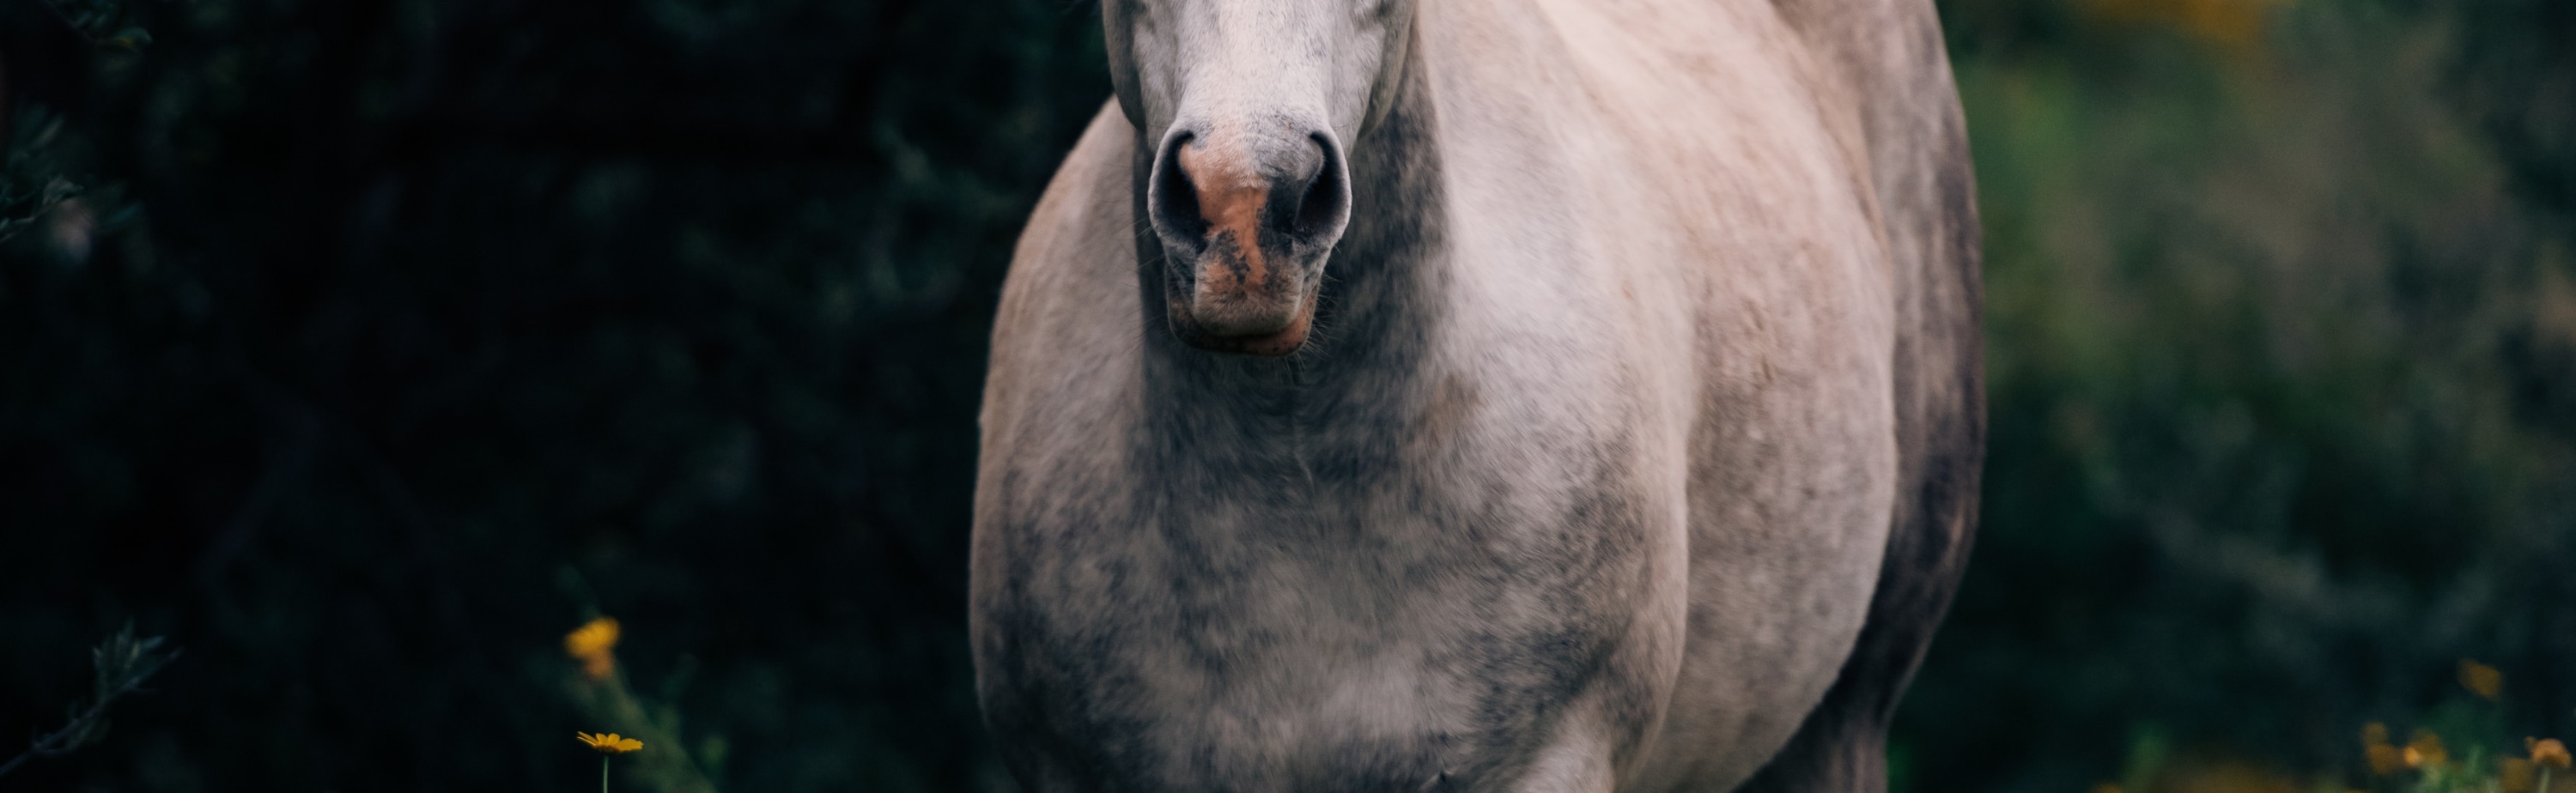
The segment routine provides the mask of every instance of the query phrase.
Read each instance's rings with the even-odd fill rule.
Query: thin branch
[[[28,749],[0,765],[0,775],[6,775],[33,757],[58,757],[80,748],[102,737],[105,729],[104,717],[112,704],[124,696],[140,691],[142,684],[181,654],[176,647],[166,654],[155,654],[162,638],[151,637],[138,641],[133,637],[131,623],[93,651],[93,665],[96,676],[95,701],[58,730],[36,736]]]

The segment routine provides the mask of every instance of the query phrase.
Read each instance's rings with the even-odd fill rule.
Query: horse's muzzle
[[[1255,132],[1250,124],[1176,123],[1156,153],[1147,196],[1149,220],[1164,249],[1167,320],[1183,342],[1212,351],[1265,356],[1283,356],[1300,349],[1312,327],[1323,265],[1351,215],[1347,165],[1337,142],[1319,127],[1271,121]]]

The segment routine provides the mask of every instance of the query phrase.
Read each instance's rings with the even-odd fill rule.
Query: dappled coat
[[[1014,772],[1032,791],[1671,791],[1880,789],[1885,721],[1949,598],[1966,553],[1982,447],[1975,230],[1964,135],[1931,4],[1918,0],[1108,0],[1105,14],[1118,99],[1100,113],[1048,189],[1019,244],[994,332],[975,520],[971,619],[982,706]]]

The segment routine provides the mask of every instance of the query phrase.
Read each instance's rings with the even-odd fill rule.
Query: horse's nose
[[[1338,145],[1329,133],[1251,134],[1209,131],[1208,126],[1177,126],[1158,150],[1147,198],[1149,220],[1165,248],[1171,317],[1184,340],[1205,348],[1265,355],[1284,355],[1301,345],[1312,320],[1314,294],[1324,260],[1349,219],[1348,171]]]

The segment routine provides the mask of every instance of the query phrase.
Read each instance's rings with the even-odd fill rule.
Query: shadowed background
[[[0,790],[587,790],[595,761],[569,733],[605,728],[561,639],[598,612],[622,619],[621,678],[706,779],[727,790],[1010,790],[975,719],[963,631],[964,554],[985,337],[1012,238],[1050,171],[1107,92],[1094,3],[1063,0],[957,2],[376,0],[0,0],[0,103],[11,143],[0,220],[29,219],[0,249],[0,731],[50,729],[89,685],[86,649],[127,619],[188,649],[95,747],[0,777]],[[2360,723],[2434,724],[2509,740],[2576,730],[2576,6],[2559,0],[1952,0],[1942,6],[1975,146],[1987,235],[1993,441],[1983,531],[1968,583],[1901,716],[1892,762],[1900,790],[2065,791],[2112,779],[2169,790],[2265,790],[2360,778]],[[2504,670],[2501,704],[2462,696],[2452,670],[2466,656]],[[104,29],[54,7],[121,13],[152,41],[122,49]],[[57,175],[86,191],[37,215],[22,193]],[[620,789],[685,789],[650,773],[619,778]]]

